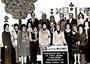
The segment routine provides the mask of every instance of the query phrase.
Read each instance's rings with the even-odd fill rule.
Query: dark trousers
[[[7,48],[6,50],[5,48],[4,57],[4,64],[12,64],[11,59],[11,49]]]
[[[31,62],[36,62],[37,60],[37,55],[39,47],[38,42],[31,42],[30,45],[30,50]]]

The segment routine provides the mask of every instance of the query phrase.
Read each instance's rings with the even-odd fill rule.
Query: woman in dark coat
[[[4,64],[11,64],[11,54],[12,48],[11,35],[9,31],[9,24],[4,24],[4,30],[2,34],[2,41],[4,45],[4,51],[5,49],[4,58]]]
[[[78,38],[77,27],[78,26],[74,25],[72,27],[72,37],[71,35],[72,41],[72,51],[73,55],[74,63],[75,64],[77,63],[77,57],[78,59],[78,63],[79,63],[81,62],[79,61],[80,59],[79,47],[78,42]]]
[[[71,24],[67,23],[65,26],[65,30],[64,35],[65,33],[65,39],[67,43],[69,52],[69,63],[72,64],[72,49],[71,51],[72,45],[72,43],[71,40],[72,42],[71,37],[72,33],[71,28]]]
[[[38,38],[38,32],[36,27],[34,27],[33,30],[30,35],[32,36],[30,38],[29,36],[30,42],[30,53],[31,59],[31,63],[35,63],[36,64],[37,56],[38,51],[39,47]]]
[[[86,59],[87,63],[90,63],[90,29],[88,21],[85,21],[84,24],[84,29],[86,36],[86,48],[85,53],[86,51],[85,55],[86,53]]]
[[[78,41],[80,54],[80,60],[81,64],[85,64],[85,52],[86,40],[86,35],[84,31],[83,32],[83,27],[84,26],[80,25],[78,27],[78,34],[79,32]]]

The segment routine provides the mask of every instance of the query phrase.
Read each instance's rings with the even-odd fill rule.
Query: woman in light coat
[[[44,22],[42,26],[44,27],[39,31],[39,44],[41,52],[45,49],[45,47],[49,46],[50,44],[50,31],[45,27],[47,27],[45,23]]]
[[[12,44],[15,49],[15,55],[16,53],[15,57],[16,55],[15,59],[16,57],[16,63],[20,62],[19,61],[19,53],[18,48],[18,44],[17,39],[18,41],[18,35],[20,31],[19,30],[19,25],[18,24],[14,24],[14,29],[11,33],[11,36]]]
[[[26,62],[27,55],[28,57],[30,54],[30,48],[29,44],[30,46],[28,34],[26,30],[26,25],[24,23],[21,27],[21,32],[19,32],[18,40],[19,44],[19,55],[21,58],[21,64],[27,63]]]
[[[53,39],[54,37],[53,41],[53,45],[59,46],[58,45],[62,46],[66,44],[67,44],[64,36],[64,32],[59,30],[61,29],[60,28],[58,24],[56,27],[57,30],[54,32]]]

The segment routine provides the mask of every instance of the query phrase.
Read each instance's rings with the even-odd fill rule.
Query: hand
[[[36,42],[36,40],[33,41]]]
[[[6,48],[7,48],[6,44],[5,47]]]
[[[80,41],[79,40],[78,45],[80,45]]]

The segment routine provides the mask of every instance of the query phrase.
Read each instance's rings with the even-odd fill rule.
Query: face
[[[46,14],[42,14],[42,19],[46,19]]]
[[[69,15],[70,20],[71,19],[73,18],[73,14],[71,12]]]
[[[26,27],[22,27],[22,31],[26,32],[24,31],[26,31]]]
[[[31,16],[33,19],[35,17],[35,13],[32,13]]]
[[[54,27],[54,23],[52,21],[50,24],[51,27]]]
[[[82,19],[82,15],[80,14],[79,18],[80,16],[80,19]]]
[[[42,28],[41,24],[39,24],[38,27],[40,30]]]
[[[75,26],[73,26],[73,29],[76,33],[77,31],[77,27]]]
[[[28,23],[28,27],[31,27],[31,23]]]
[[[38,28],[34,27],[34,31],[37,31],[37,29]]]
[[[6,25],[5,30],[9,31],[9,27],[10,26]]]
[[[85,26],[88,26],[88,22],[85,22]]]
[[[64,19],[64,15],[62,13],[60,16],[61,19]]]
[[[18,26],[15,26],[15,30],[18,30]]]
[[[79,32],[83,32],[83,28],[81,27],[79,27]]]
[[[43,24],[43,29],[46,29],[46,24]]]
[[[51,17],[50,20],[53,21],[54,21],[54,17]]]
[[[70,29],[70,25],[68,23],[66,26],[66,29]]]

